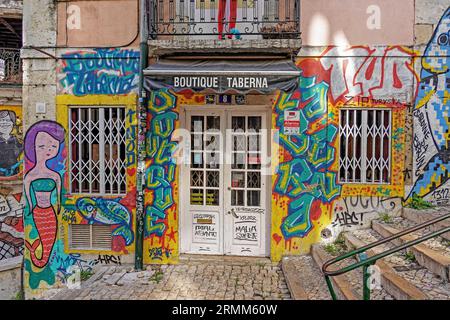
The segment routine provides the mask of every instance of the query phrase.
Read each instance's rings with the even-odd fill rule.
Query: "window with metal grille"
[[[72,193],[85,193],[94,194],[117,195],[126,193],[126,138],[125,121],[126,119],[124,107],[71,107],[69,111],[69,129],[70,135],[69,139],[70,165],[70,187]]]
[[[340,109],[340,124],[339,128],[340,142],[339,179],[340,183],[356,183],[379,184],[386,184],[390,182],[391,154],[391,110],[387,109]]]
[[[112,237],[111,226],[107,225],[103,225],[69,224],[69,245],[70,249],[82,249],[87,250],[92,249],[111,250]]]

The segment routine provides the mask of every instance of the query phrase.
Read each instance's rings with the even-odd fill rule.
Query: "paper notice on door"
[[[235,208],[236,217],[233,218],[233,243],[241,245],[243,244],[250,245],[258,245],[260,238],[260,218],[261,214],[251,208],[237,207],[239,208]]]
[[[193,216],[193,242],[200,243],[216,243],[218,239],[218,235],[216,221],[216,213],[194,213]]]

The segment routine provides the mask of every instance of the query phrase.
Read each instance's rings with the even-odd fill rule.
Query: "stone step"
[[[295,300],[330,300],[331,296],[321,271],[317,266],[313,259],[310,255],[305,255],[301,256],[288,256],[283,258],[281,265],[286,281],[288,287],[292,297]]]
[[[377,264],[380,268],[382,284],[386,290],[398,299],[415,299],[450,300],[450,284],[419,264],[407,254],[406,250],[402,250],[386,257],[378,261]],[[354,243],[355,247],[360,247],[384,238],[372,229],[353,231],[350,235],[359,240],[359,243]],[[369,250],[368,255],[373,255],[393,248],[396,245],[392,243],[386,243]],[[392,281],[386,282],[389,277]],[[344,236],[349,238],[349,235]]]
[[[431,209],[423,210],[418,210],[404,207],[402,210],[402,217],[411,222],[415,224],[420,224],[437,217],[441,215],[450,213],[450,209],[447,207],[440,207]],[[435,224],[429,227],[427,230],[432,231],[437,231],[450,226],[450,219],[446,219]],[[450,232],[441,235],[442,238],[450,242]]]
[[[340,299],[353,300],[363,300],[363,282],[362,268],[359,268],[338,276],[332,277],[331,278],[334,287]],[[312,254],[320,269],[322,267],[323,263],[335,257],[328,253],[326,251],[322,245],[314,245],[312,249]],[[392,300],[395,298],[389,294],[382,288],[374,290],[371,295],[371,300]],[[356,258],[350,258],[336,264],[331,270],[336,270],[357,262]]]
[[[446,281],[450,281],[450,251],[447,251],[446,248],[431,248],[427,245],[431,240],[430,241],[424,242],[413,246],[408,249],[409,252],[413,253],[415,258],[420,265],[425,267],[430,271],[439,276]],[[388,224],[374,220],[372,223],[372,229],[384,237],[388,237],[396,234],[405,229],[400,223],[396,224]],[[412,241],[420,237],[417,233],[405,235],[392,241],[395,245],[400,245],[404,243]]]
[[[427,297],[424,293],[397,274],[393,268],[387,264],[382,260],[377,260],[376,265],[380,268],[381,286],[397,300],[426,299]],[[344,236],[346,242],[349,247],[358,248],[365,246],[367,244],[355,236],[350,233],[345,233]],[[368,256],[372,256],[382,251],[374,248],[366,252]]]

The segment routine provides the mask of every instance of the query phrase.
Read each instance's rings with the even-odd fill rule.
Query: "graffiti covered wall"
[[[273,127],[280,130],[280,149],[279,170],[272,180],[273,193],[272,200],[272,238],[271,255],[273,260],[278,260],[285,254],[295,254],[308,252],[312,244],[330,237],[327,233],[335,234],[344,228],[353,228],[367,226],[368,214],[396,210],[401,207],[400,203],[404,193],[405,129],[406,114],[414,95],[414,86],[416,77],[413,67],[414,52],[406,48],[397,46],[389,47],[360,47],[345,48],[330,47],[318,54],[306,51],[300,52],[303,57],[298,60],[298,66],[302,72],[298,90],[293,93],[280,95],[273,108]],[[342,107],[371,109],[375,107],[392,110],[391,129],[392,141],[390,151],[392,162],[389,183],[377,184],[339,183],[338,177],[340,152],[339,125],[339,112]],[[283,134],[284,114],[286,110],[300,112],[300,136],[287,136]]]
[[[413,149],[414,153],[413,170],[413,184],[407,198],[411,199],[414,195],[436,204],[447,205],[450,200],[449,168],[450,168],[449,148],[450,137],[449,133],[450,87],[450,6],[442,16],[420,60],[420,79],[419,88],[415,102],[413,114],[414,124]]]
[[[134,260],[136,179],[137,161],[136,155],[137,139],[136,95],[139,64],[139,51],[128,49],[96,49],[63,53],[57,69],[58,84],[57,109],[56,121],[41,121],[34,124],[27,130],[25,145],[26,150],[25,176],[24,187],[26,192],[25,223],[26,249],[25,260],[25,283],[29,296],[40,295],[41,290],[52,286],[68,285],[76,272],[89,271],[97,264],[130,262]],[[74,149],[75,130],[101,125],[115,137],[103,144],[110,147],[105,153],[105,166],[121,160],[124,166],[124,187],[114,195],[106,195],[84,189],[76,191],[73,187],[74,176],[68,173],[75,158],[70,158]],[[69,239],[70,225],[97,225],[108,226],[111,231],[111,249],[79,249],[71,248]],[[75,107],[79,110],[96,110],[90,115],[97,118],[101,112],[105,120],[86,118],[86,123],[79,122],[74,126],[75,121],[71,109]],[[93,153],[99,154],[92,140],[89,149]],[[81,139],[79,143],[83,144],[85,140]],[[96,145],[100,148],[100,140]],[[103,108],[108,111],[98,111]]]
[[[23,169],[22,160],[22,147],[23,143],[22,130],[22,106],[0,106],[0,211],[0,260],[18,256],[23,254],[23,226],[22,217],[23,213],[22,190],[22,173]]]

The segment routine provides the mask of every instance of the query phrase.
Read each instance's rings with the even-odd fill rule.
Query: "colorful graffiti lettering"
[[[330,166],[334,161],[336,152],[333,143],[336,137],[337,131],[336,126],[327,123],[327,98],[328,86],[325,82],[316,83],[316,78],[307,78],[301,77],[299,89],[294,93],[281,95],[274,109],[277,115],[276,125],[283,133],[284,111],[289,110],[296,110],[300,112],[300,134],[287,136],[280,132],[280,139],[281,145],[286,151],[291,160],[281,163],[279,167],[279,173],[273,192],[290,197],[287,215],[282,224],[281,230],[286,240],[292,237],[305,237],[312,229],[312,225],[310,213],[316,202],[329,202],[340,194],[340,186],[336,185],[337,173],[330,170]]]
[[[172,250],[167,248],[158,247],[156,248],[150,248],[149,251],[149,256],[151,260],[163,260],[163,257],[168,258],[171,256],[172,252]]]
[[[449,6],[441,19],[425,51],[422,60],[421,78],[415,104],[414,118],[416,130],[414,134],[414,163],[416,179],[409,195],[409,199],[414,195],[425,197],[431,193],[431,201],[443,199],[436,199],[434,191],[446,184],[450,177],[450,154],[449,150],[450,142],[450,125],[448,115],[449,111],[450,83],[450,8]]]
[[[165,90],[152,93],[149,109],[149,120],[146,141],[147,150],[146,151],[147,160],[146,169],[146,198],[145,219],[145,238],[158,237],[163,245],[165,240],[165,236],[169,234],[168,229],[168,216],[169,212],[175,212],[174,191],[174,187],[176,176],[176,165],[171,157],[172,153],[176,147],[176,142],[171,141],[172,134],[175,129],[175,123],[178,119],[178,114],[171,110],[176,107],[176,98],[172,94]],[[175,240],[172,235],[169,239]],[[176,219],[176,214],[173,219]]]
[[[117,225],[112,232],[112,236],[122,236],[127,246],[133,242],[134,238],[134,234],[132,228],[131,214],[126,207],[119,203],[120,199],[114,200],[110,200],[99,198],[83,198],[79,198],[75,204],[83,218],[87,220],[89,224],[94,224]]]
[[[63,55],[61,71],[59,72],[62,76],[59,83],[62,88],[62,93],[69,93],[78,96],[93,94],[128,94],[137,88],[138,75],[139,69],[139,51],[120,49],[97,49],[92,51],[88,51],[69,53]]]
[[[388,99],[395,102],[408,103],[413,93],[411,91],[415,77],[415,73],[410,61],[412,54],[407,50],[401,47],[396,46],[394,47],[384,48],[354,47],[344,50],[338,47],[331,48],[325,52],[320,60],[322,65],[325,70],[330,72],[331,94],[330,98],[334,101],[344,98],[348,99],[352,97],[365,97],[367,101],[376,101]]]
[[[61,176],[59,171],[64,169],[62,153],[64,149],[65,133],[64,128],[55,122],[44,120],[33,124],[27,132],[25,138],[25,150],[26,161],[25,165],[26,173],[24,179],[24,185],[26,204],[24,216],[25,229],[27,230],[25,244],[27,251],[25,266],[30,278],[30,283],[37,286],[41,280],[50,284],[54,283],[55,272],[50,268],[49,261],[55,246],[58,229],[58,220],[57,215],[60,211],[61,205]]]

